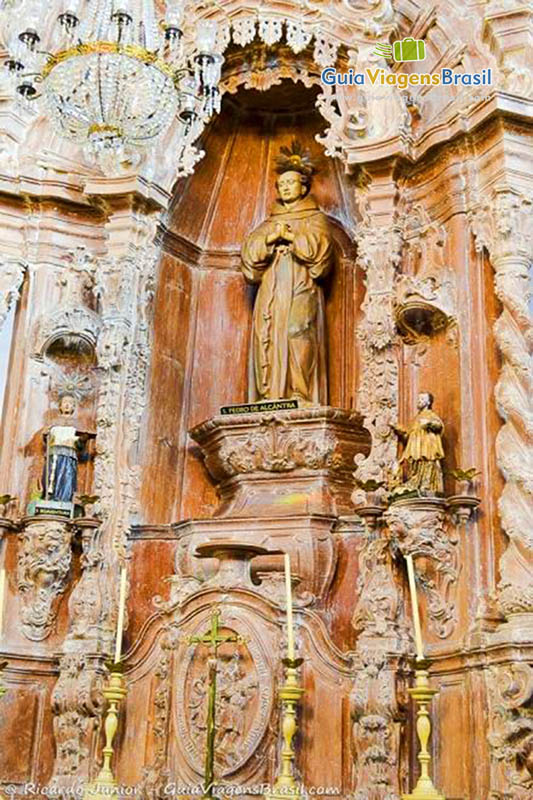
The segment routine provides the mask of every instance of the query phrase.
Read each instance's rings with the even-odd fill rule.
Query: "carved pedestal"
[[[327,407],[318,407],[281,412],[215,417],[194,428],[190,434],[201,448],[207,470],[216,482],[221,501],[216,516],[260,517],[300,514],[335,514],[350,513],[350,496],[353,486],[354,457],[358,454],[368,455],[371,438],[362,426],[360,416],[343,410]]]

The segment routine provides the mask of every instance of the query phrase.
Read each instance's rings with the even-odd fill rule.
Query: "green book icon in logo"
[[[424,60],[426,55],[425,48],[425,42],[422,40],[417,40],[409,37],[402,40],[393,42],[393,57],[395,62],[416,61],[420,61]]]

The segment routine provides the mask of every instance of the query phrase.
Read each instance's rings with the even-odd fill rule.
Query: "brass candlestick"
[[[288,796],[297,800],[302,797],[294,776],[295,756],[293,745],[293,740],[297,730],[296,713],[297,707],[304,693],[304,689],[298,683],[298,670],[304,659],[286,659],[282,662],[287,667],[285,684],[279,689],[278,696],[281,702],[282,710],[282,723],[283,745],[281,755],[281,770],[274,783],[273,790],[263,796],[269,800],[285,800]]]
[[[428,709],[429,704],[438,690],[431,688],[429,681],[429,674],[428,670],[430,662],[426,660],[416,660],[415,686],[407,691],[413,697],[418,706],[416,727],[420,745],[418,758],[421,768],[421,773],[417,785],[412,793],[402,795],[402,800],[445,800],[444,796],[438,792],[434,786],[429,773],[429,768],[431,761],[431,756],[428,750],[428,744],[431,733],[431,722]]]
[[[84,793],[84,800],[109,800],[109,796],[116,793],[118,785],[113,773],[111,763],[114,752],[113,743],[118,727],[118,716],[119,704],[127,694],[121,663],[111,665],[111,672],[108,685],[103,690],[103,695],[109,703],[104,727],[105,731],[106,741],[103,751],[103,762],[102,767],[95,781],[87,784]]]

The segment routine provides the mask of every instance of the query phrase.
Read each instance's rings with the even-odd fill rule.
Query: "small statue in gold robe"
[[[297,399],[304,406],[327,405],[327,389],[324,296],[318,281],[326,276],[333,263],[333,243],[326,216],[319,209],[315,200],[309,193],[314,169],[308,155],[294,142],[291,150],[284,148],[278,162],[277,188],[279,197],[268,218],[246,238],[242,248],[242,271],[247,281],[259,285],[254,307],[249,376],[249,400]]]
[[[406,430],[398,426],[392,426],[395,433],[405,446],[399,462],[400,468],[403,472],[403,482],[393,490],[393,494],[398,494],[415,491],[424,496],[442,496],[444,492],[442,462],[444,455],[442,440],[444,425],[442,421],[432,408],[433,404],[433,395],[429,393],[421,393],[418,397],[418,413]]]

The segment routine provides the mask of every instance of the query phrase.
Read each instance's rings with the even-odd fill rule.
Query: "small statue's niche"
[[[33,438],[37,463],[33,465],[29,501],[27,507],[27,516],[58,516],[68,518],[87,516],[96,498],[91,494],[93,473],[95,426],[94,369],[96,365],[96,354],[94,344],[89,337],[76,332],[63,330],[48,339],[42,351],[43,372],[49,376],[49,408],[45,415],[44,428]]]
[[[408,211],[404,228],[404,244],[402,256],[403,270],[396,283],[395,315],[398,332],[406,344],[414,345],[435,335],[453,325],[455,305],[453,277],[445,258],[445,250],[447,235],[444,228],[431,221],[425,210],[418,205]]]

